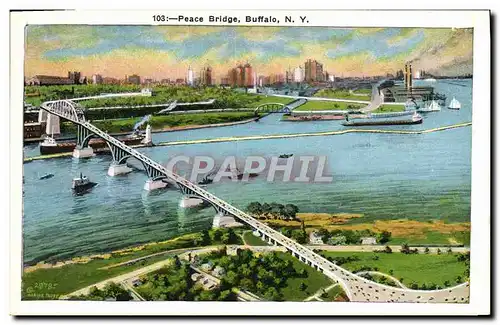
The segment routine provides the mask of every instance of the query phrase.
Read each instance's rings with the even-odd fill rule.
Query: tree
[[[458,284],[462,283],[462,277],[461,276],[457,276],[456,279],[456,283]]]
[[[180,259],[179,259],[178,255],[175,255],[174,258],[174,268],[176,269],[180,269],[182,264],[181,263]]]
[[[251,202],[251,203],[247,205],[247,210],[250,214],[261,215],[263,212],[263,207],[260,202]]]
[[[379,234],[379,239],[378,237],[379,243],[384,244],[388,242],[391,238],[391,232],[385,231],[381,231],[383,232]]]
[[[301,291],[305,291],[307,288],[308,287],[306,283],[302,282],[301,283],[299,287],[299,288]]]
[[[223,290],[225,291],[221,291],[217,300],[220,301],[228,301],[233,300],[233,293],[229,290]]]
[[[453,252],[451,247],[449,247],[447,251],[448,254],[452,254],[452,252]]]
[[[267,289],[264,295],[264,297],[268,300],[273,301],[277,301],[281,300],[281,296],[277,289],[273,287],[271,287]]]
[[[215,242],[219,242],[221,239],[223,233],[221,229],[217,228],[218,229],[214,229],[211,233],[211,240]]]
[[[388,254],[392,253],[392,249],[388,246],[385,246],[384,251],[382,252],[386,253],[390,253]]]
[[[210,236],[208,230],[203,230],[201,233],[201,244],[204,245],[209,245],[210,243]]]
[[[292,231],[292,239],[293,239],[300,244],[303,244],[307,242],[307,235],[305,231],[303,230],[296,230]]]
[[[394,273],[394,272],[391,268],[388,273],[388,274],[392,276]]]
[[[426,247],[424,251],[425,254],[429,254],[430,252],[430,251],[428,247]]]
[[[437,251],[437,255],[440,255],[441,253],[441,251],[438,247]]]
[[[401,248],[400,252],[404,254],[410,254],[411,252],[408,244],[407,243],[403,243],[401,246]]]
[[[225,277],[225,278],[230,285],[233,286],[237,286],[239,281],[239,277],[237,273],[231,270],[229,271],[228,271]]]

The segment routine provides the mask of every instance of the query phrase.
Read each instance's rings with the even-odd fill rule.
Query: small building
[[[196,282],[197,281],[201,278],[202,278],[202,275],[198,273],[193,273],[191,276],[192,281]]]
[[[145,88],[141,89],[141,95],[144,96],[151,97],[152,95],[152,90],[149,88]]]
[[[42,134],[42,127],[41,123],[35,122],[31,123],[25,123],[24,126],[24,137],[25,139],[34,138],[40,138]]]
[[[201,265],[201,269],[204,271],[208,272],[212,270],[214,267],[213,263],[210,261],[208,261],[208,262]]]
[[[311,232],[309,238],[309,243],[312,244],[323,244],[322,236],[319,235],[318,232]]]
[[[225,275],[225,273],[226,273],[224,268],[220,266],[216,266],[212,272],[212,276],[213,274],[214,276],[219,278]]]
[[[374,237],[362,237],[361,240],[361,244],[364,245],[376,245],[377,243],[376,238]]]
[[[132,285],[135,287],[142,285],[142,281],[140,279],[136,279],[132,281]]]

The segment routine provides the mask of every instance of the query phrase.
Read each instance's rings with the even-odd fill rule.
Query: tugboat
[[[92,188],[98,184],[90,181],[87,176],[84,176],[81,172],[79,178],[74,178],[72,184],[72,189],[75,194],[82,194],[89,191]]]
[[[209,178],[210,175],[211,174],[207,175],[199,182],[197,183],[200,185],[205,185],[213,183],[213,179]]]
[[[294,155],[292,154],[282,154],[278,157],[281,158],[286,158],[286,159],[291,157]]]

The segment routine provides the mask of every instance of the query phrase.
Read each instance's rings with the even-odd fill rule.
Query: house
[[[212,272],[212,276],[213,274],[214,276],[219,278],[225,275],[225,269],[219,266],[216,266]]]
[[[377,243],[376,238],[374,237],[362,237],[361,240],[361,244],[364,245],[376,245]]]
[[[211,271],[214,267],[213,262],[209,261],[208,262],[201,265],[201,269],[206,272],[207,272]]]
[[[311,232],[309,238],[309,243],[312,244],[323,244],[323,241],[321,236],[316,232]]]

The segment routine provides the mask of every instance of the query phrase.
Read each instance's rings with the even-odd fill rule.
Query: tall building
[[[229,70],[227,76],[228,81],[230,86],[237,87],[253,87],[254,83],[254,75],[252,66],[248,62],[244,65],[239,65]]]
[[[253,79],[254,76],[253,69],[249,63],[246,63],[244,66],[243,82],[243,86],[246,87],[253,87],[254,83]]]
[[[304,81],[305,76],[304,75],[304,70],[303,68],[299,66],[300,67],[295,68],[294,73],[294,82],[300,83]]]
[[[187,79],[186,81],[189,86],[193,86],[195,83],[195,76],[194,72],[191,68],[190,66],[189,66],[187,74]]]
[[[103,79],[101,75],[99,74],[94,74],[92,77],[92,84],[101,84],[103,83]]]
[[[209,86],[212,85],[212,70],[210,66],[207,66],[203,68],[200,75],[200,84],[205,86]]]
[[[305,81],[308,82],[319,82],[324,81],[323,65],[317,61],[315,60],[308,59],[305,63]]]
[[[141,81],[141,80],[140,76],[139,76],[135,74],[134,75],[128,76],[127,80],[128,82],[128,83],[136,85],[140,85]]]
[[[406,63],[405,65],[404,72],[404,81],[405,87],[409,90],[411,90],[413,86],[413,80],[412,67],[410,63]]]

